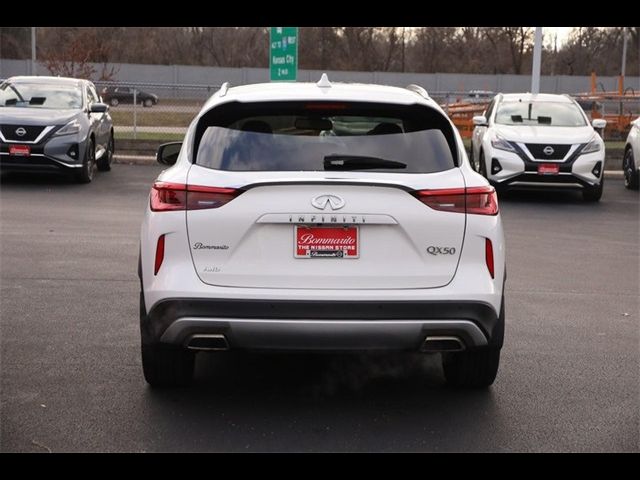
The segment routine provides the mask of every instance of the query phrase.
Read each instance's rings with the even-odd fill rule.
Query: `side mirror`
[[[90,107],[90,113],[103,113],[107,112],[109,106],[103,103],[92,103]]]
[[[476,126],[487,126],[488,122],[487,123],[487,118],[483,115],[473,116],[473,124]]]
[[[597,130],[605,128],[607,124],[607,120],[601,118],[597,118],[592,120],[592,124],[593,128]]]
[[[156,154],[156,158],[157,162],[166,165],[174,165],[176,162],[182,146],[182,142],[172,142],[170,143],[166,143],[159,146]]]

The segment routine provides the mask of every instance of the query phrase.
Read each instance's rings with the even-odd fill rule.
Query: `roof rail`
[[[405,88],[425,98],[430,98],[427,91],[422,87],[418,85],[414,84],[411,84],[406,87]]]
[[[230,86],[230,82],[224,82],[220,88],[219,92],[219,96],[222,97],[224,97],[227,93],[228,90]]]

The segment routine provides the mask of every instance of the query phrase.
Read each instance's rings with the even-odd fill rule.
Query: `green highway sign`
[[[297,77],[298,59],[298,27],[271,27],[270,32],[270,81],[296,81]]]

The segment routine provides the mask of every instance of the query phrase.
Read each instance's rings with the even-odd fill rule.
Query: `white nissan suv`
[[[442,353],[444,376],[451,386],[484,387],[493,383],[497,372],[504,331],[505,246],[495,190],[469,164],[460,135],[444,113],[422,88],[332,83],[324,75],[318,83],[274,83],[221,88],[208,101],[191,124],[182,144],[164,144],[158,151],[159,162],[174,165],[161,173],[152,187],[141,230],[139,270],[142,360],[145,379],[153,386],[184,385],[192,378],[195,352],[237,349],[268,351],[352,351],[393,350]]]
[[[484,114],[473,118],[475,126],[472,138],[472,161],[476,170],[486,177],[499,192],[514,189],[528,189],[545,188],[581,190],[585,200],[598,201],[602,194],[604,178],[605,147],[602,139],[595,129],[604,129],[607,122],[603,119],[594,119],[592,124],[578,103],[568,95],[544,94],[528,94],[498,94],[490,104]]]

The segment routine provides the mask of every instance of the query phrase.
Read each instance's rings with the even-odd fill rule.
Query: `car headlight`
[[[595,138],[589,142],[584,148],[581,152],[581,154],[585,154],[590,153],[597,152],[601,150],[601,144],[598,138]]]
[[[515,152],[515,149],[509,142],[497,135],[496,136],[495,138],[491,140],[491,144],[493,148],[502,150],[506,151]]]
[[[58,136],[63,135],[76,134],[80,132],[81,126],[79,122],[75,119],[68,123],[54,134]]]

